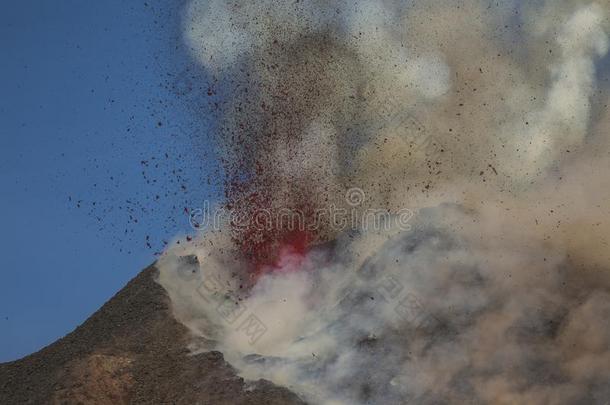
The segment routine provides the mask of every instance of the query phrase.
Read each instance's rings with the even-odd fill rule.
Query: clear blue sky
[[[193,115],[192,80],[205,82],[205,77],[193,78],[183,70],[192,65],[182,48],[179,32],[181,2],[147,1],[37,1],[4,2],[0,18],[0,120],[0,303],[0,362],[15,359],[37,350],[71,331],[121,288],[132,276],[155,259],[154,252],[179,232],[189,230],[184,206],[196,207],[199,201],[219,195],[218,185],[207,186],[206,178],[217,169],[209,143],[210,121],[203,110]]]

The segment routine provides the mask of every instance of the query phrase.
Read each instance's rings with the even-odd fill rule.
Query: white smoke
[[[549,163],[554,161],[560,152],[580,145],[586,133],[591,107],[591,97],[594,91],[595,73],[594,58],[608,53],[608,39],[604,29],[604,12],[598,5],[592,4],[578,10],[560,27],[555,39],[560,53],[559,60],[550,67],[551,84],[547,92],[544,106],[538,111],[534,110],[525,116],[526,122],[524,129],[523,122],[510,127],[511,133],[523,134],[510,145],[520,154],[524,154],[528,163],[524,168],[518,168],[521,175],[534,173],[537,167],[545,168]],[[517,156],[508,157],[514,161]]]
[[[285,143],[262,137],[269,145],[251,153],[264,153],[274,162],[281,182],[309,175],[317,180],[315,192],[355,185],[366,190],[366,207],[419,209],[411,231],[333,233],[334,242],[314,247],[304,258],[284,251],[275,270],[254,279],[226,232],[206,232],[191,244],[172,248],[159,260],[160,282],[170,295],[176,317],[194,332],[193,350],[220,350],[245,379],[264,378],[286,387],[313,404],[433,404],[444,403],[543,404],[606,403],[610,398],[610,220],[609,140],[610,116],[599,107],[608,102],[607,89],[596,84],[596,63],[608,53],[608,4],[571,1],[497,4],[485,1],[451,2],[370,1],[290,2],[263,0],[244,3],[217,0],[190,2],[185,19],[185,39],[206,70],[229,78],[247,71],[260,92],[236,95],[226,121],[235,129],[239,117],[257,126],[257,105],[284,105],[305,112],[298,139]],[[278,129],[293,121],[280,114]],[[435,151],[416,145],[421,139]],[[312,72],[300,64],[312,62]],[[295,66],[292,59],[306,54]]]
[[[308,254],[307,261],[295,267],[288,254],[278,271],[262,276],[248,292],[242,289],[246,282],[239,266],[218,268],[214,248],[194,248],[198,255],[208,251],[192,279],[173,269],[179,259],[169,254],[160,263],[162,284],[169,290],[176,316],[196,333],[210,340],[202,349],[219,349],[246,379],[264,378],[289,388],[311,403],[329,404],[474,402],[489,403],[599,403],[608,398],[610,373],[610,332],[606,320],[610,310],[609,290],[592,284],[576,271],[565,254],[522,237],[517,230],[481,229],[477,223],[485,218],[452,205],[423,210],[412,231],[391,238],[361,265],[351,252],[352,237],[339,240],[335,247],[321,247]],[[503,232],[502,240],[486,239],[487,232]]]

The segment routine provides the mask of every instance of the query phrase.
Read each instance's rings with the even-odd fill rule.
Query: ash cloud
[[[359,1],[303,2],[252,1],[246,4],[219,1],[191,1],[184,15],[185,39],[204,68],[216,76],[228,88],[219,138],[229,179],[226,202],[248,212],[253,208],[310,208],[344,204],[344,191],[357,185],[367,196],[362,208],[419,210],[413,228],[407,232],[338,232],[329,225],[313,237],[314,247],[303,256],[280,249],[277,235],[255,235],[277,250],[272,270],[253,275],[249,267],[251,241],[235,238],[230,229],[204,233],[190,244],[172,248],[159,260],[160,282],[169,292],[177,318],[194,331],[193,351],[219,349],[246,379],[264,378],[291,389],[313,404],[418,403],[605,404],[610,398],[610,264],[608,206],[610,200],[608,88],[596,82],[596,66],[607,57],[610,7],[604,2],[562,1],[532,3]],[[196,263],[179,258],[191,254]]]

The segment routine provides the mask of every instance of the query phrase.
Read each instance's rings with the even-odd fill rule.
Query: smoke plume
[[[223,89],[222,118],[217,136],[227,177],[225,207],[237,215],[218,229],[207,229],[189,244],[175,245],[159,260],[160,282],[170,295],[176,317],[193,331],[192,351],[220,350],[245,379],[263,378],[290,389],[312,404],[436,404],[440,403],[507,404],[605,404],[610,398],[610,186],[609,93],[599,68],[607,61],[610,6],[605,2],[570,0],[528,2],[356,0],[300,1],[253,0],[248,2],[193,0],[184,12],[184,35],[193,55]],[[262,211],[271,219],[286,211],[302,213],[295,227],[261,227],[257,220],[238,225],[236,218],[257,218]],[[327,211],[349,212],[352,226],[338,226]],[[405,227],[404,210],[415,214]],[[385,213],[371,224],[370,212]]]

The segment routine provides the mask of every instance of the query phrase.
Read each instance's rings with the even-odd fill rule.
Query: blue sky
[[[19,358],[48,344],[72,330],[94,312],[140,270],[155,259],[154,253],[176,234],[189,230],[184,208],[195,206],[205,198],[215,199],[219,192],[218,184],[207,185],[206,177],[218,171],[208,134],[211,128],[204,111],[194,114],[186,87],[205,76],[192,77],[192,63],[181,48],[179,28],[181,5],[177,2],[72,1],[50,2],[41,0],[5,3],[0,18],[1,61],[0,65],[1,113],[0,138],[0,258],[0,362]]]

